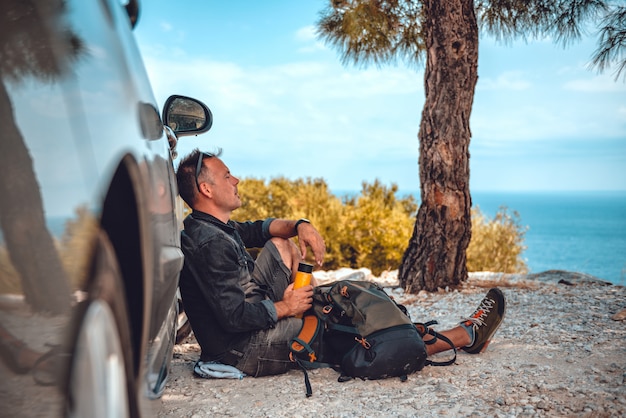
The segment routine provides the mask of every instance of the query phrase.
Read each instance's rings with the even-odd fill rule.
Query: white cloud
[[[570,75],[574,73],[578,74],[583,67],[581,66],[575,66],[567,65],[569,66],[564,66],[559,68],[556,72],[556,75],[563,77]]]
[[[178,143],[181,156],[196,146],[202,148],[222,147],[227,153],[226,161],[237,175],[269,178],[277,175],[324,177],[332,188],[357,189],[362,181],[372,181],[377,178],[386,183],[394,182],[404,189],[417,188],[418,130],[423,101],[423,73],[402,66],[362,69],[344,67],[335,60],[316,59],[298,60],[297,56],[283,64],[245,65],[238,62],[217,61],[208,56],[181,52],[174,61],[168,51],[152,48],[144,56],[160,104],[170,94],[186,94],[204,101],[213,111],[215,121],[212,131],[197,138],[185,138]],[[534,155],[543,155],[550,150],[555,157],[570,151],[572,140],[596,138],[623,134],[624,126],[610,123],[607,104],[585,101],[577,90],[564,90],[558,81],[544,80],[529,71],[505,71],[491,78],[480,78],[472,115],[472,154],[490,162],[520,158],[519,149],[533,150]],[[626,116],[626,107],[611,105],[613,121],[618,108],[623,121]],[[474,177],[480,184],[494,186],[486,174]],[[302,30],[299,36],[304,43],[311,39],[309,31]],[[564,100],[566,93],[572,97]]]
[[[297,49],[297,53],[310,54],[321,51],[327,50],[326,46],[322,41],[318,40],[315,32],[315,28],[312,24],[298,29],[295,34],[295,39],[305,45]]]
[[[327,49],[323,42],[316,42],[313,44],[309,45],[299,48],[298,48],[297,52],[303,54],[311,54],[316,52],[323,51]]]
[[[509,71],[501,74],[495,79],[487,77],[483,78],[484,77],[479,78],[477,85],[477,90],[496,90],[503,91],[501,90],[514,91],[525,90],[531,87],[531,83],[524,78],[524,73],[520,71]]]
[[[411,70],[402,68],[357,70],[347,69],[337,63],[293,62],[281,65],[246,67],[230,62],[220,62],[198,57],[173,61],[150,55],[144,58],[160,104],[171,94],[184,94],[203,100],[211,109],[215,118],[213,130],[197,140],[184,138],[179,144],[179,151],[182,156],[195,146],[204,147],[218,146],[228,150],[229,162],[240,175],[274,176],[279,174],[334,178],[332,187],[358,188],[362,180],[373,181],[375,176],[386,182],[396,180],[387,172],[408,173],[405,187],[416,182],[418,148],[417,133],[423,97],[422,76]],[[385,173],[382,162],[397,161]],[[252,156],[264,164],[248,162]],[[230,159],[237,154],[238,160]]]
[[[315,41],[316,39],[315,30],[315,26],[312,25],[308,25],[297,30],[295,35],[297,40],[305,42]]]
[[[621,92],[626,92],[626,84],[620,80],[616,81],[611,73],[606,73],[586,78],[581,78],[569,81],[563,84],[563,88],[567,90],[592,93]]]
[[[221,62],[199,57],[182,57],[173,63],[168,56],[165,60],[153,55],[147,55],[144,60],[149,71],[154,89],[158,92],[176,86],[185,90],[205,91],[234,106],[249,105],[267,106],[271,97],[281,97],[295,99],[305,102],[325,101],[332,99],[345,100],[370,99],[374,97],[388,98],[395,95],[421,96],[423,89],[421,75],[411,70],[404,68],[354,70],[345,68],[337,64],[302,61],[273,66],[244,67],[235,63]]]
[[[514,141],[537,141],[592,140],[600,138],[623,137],[626,133],[624,125],[615,123],[616,112],[609,103],[601,104],[585,103],[579,98],[575,98],[571,103],[564,105],[560,102],[549,101],[549,98],[536,100],[534,104],[518,99],[520,103],[515,104],[516,97],[512,97],[510,101],[496,104],[487,104],[481,101],[472,112],[471,125],[473,137],[492,145]]]

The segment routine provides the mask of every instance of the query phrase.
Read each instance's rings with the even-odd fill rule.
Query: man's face
[[[239,195],[237,186],[240,180],[232,175],[226,165],[217,157],[204,160],[204,164],[208,167],[212,179],[212,183],[207,183],[212,193],[212,198],[215,204],[221,209],[225,211],[233,211],[241,206],[241,200]]]

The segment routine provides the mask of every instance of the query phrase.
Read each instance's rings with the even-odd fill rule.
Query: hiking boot
[[[469,345],[461,348],[468,353],[473,354],[477,354],[485,351],[492,337],[499,327],[504,317],[505,309],[505,299],[502,291],[497,288],[491,288],[471,317],[463,319],[461,325],[473,328],[474,334],[473,342]]]

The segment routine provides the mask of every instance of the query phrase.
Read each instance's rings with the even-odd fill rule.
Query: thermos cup
[[[313,269],[313,265],[304,262],[300,262],[294,280],[294,289],[309,285],[311,281],[312,273]],[[302,318],[301,314],[295,316],[298,318]]]

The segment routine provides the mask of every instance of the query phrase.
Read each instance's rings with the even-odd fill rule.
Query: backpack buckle
[[[357,337],[355,337],[355,341],[356,341],[367,350],[368,350],[371,348],[371,344],[367,341],[365,337],[364,337],[360,339]]]

